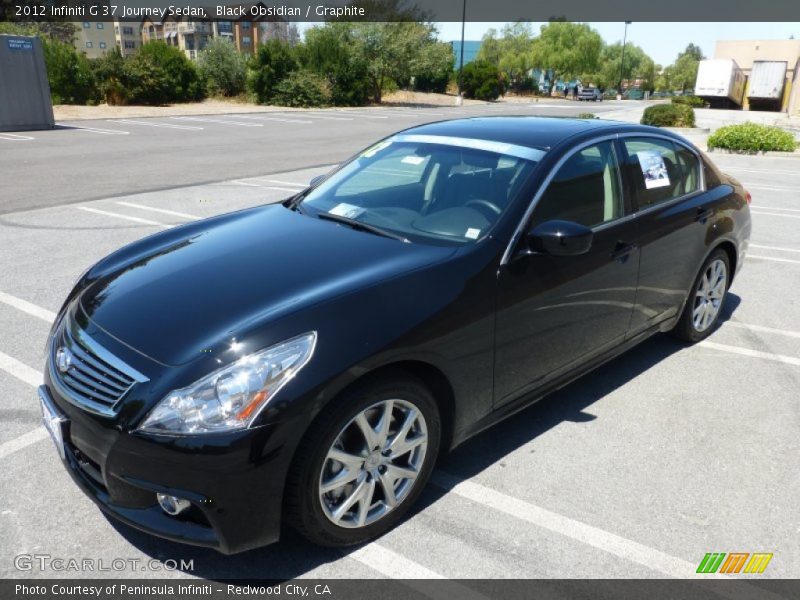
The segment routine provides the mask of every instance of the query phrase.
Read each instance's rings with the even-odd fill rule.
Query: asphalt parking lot
[[[775,554],[762,578],[789,578],[800,574],[800,469],[800,393],[800,159],[713,155],[718,165],[740,179],[752,193],[753,233],[749,255],[729,294],[724,322],[708,341],[690,348],[661,335],[467,443],[441,462],[417,509],[403,524],[379,540],[351,552],[316,548],[289,531],[279,544],[232,557],[152,538],[109,520],[72,483],[40,424],[35,389],[41,379],[45,340],[55,312],[77,276],[92,263],[125,243],[177,224],[286,197],[337,161],[383,134],[440,115],[400,117],[403,108],[373,113],[388,119],[315,120],[297,146],[277,150],[270,142],[283,125],[300,132],[300,124],[263,120],[264,127],[229,124],[261,120],[230,116],[183,119],[135,119],[149,124],[80,122],[86,128],[24,134],[32,140],[15,140],[0,134],[0,189],[4,197],[0,219],[0,521],[0,577],[92,577],[93,573],[18,570],[14,558],[22,554],[46,554],[53,557],[193,560],[192,569],[155,572],[138,567],[93,574],[102,577],[318,578],[625,578],[694,577],[697,566],[707,552],[765,552]],[[193,149],[203,147],[200,170],[213,153],[229,165],[223,134],[237,136],[246,168],[217,178],[218,171],[176,176],[174,184],[164,185],[165,155],[190,164]],[[153,178],[126,188],[127,174],[109,174],[100,154],[109,154],[123,136],[143,146],[124,160],[131,174],[153,170]],[[489,107],[429,110],[449,115],[503,112]],[[42,192],[27,180],[38,168],[58,175],[41,176]],[[80,173],[95,173],[97,193],[89,193]],[[339,131],[352,133],[326,149],[324,140]],[[592,112],[615,110],[611,102],[589,107]],[[266,165],[255,142],[268,145]],[[129,133],[96,133],[88,129],[118,129]],[[294,113],[286,119],[312,120]]]

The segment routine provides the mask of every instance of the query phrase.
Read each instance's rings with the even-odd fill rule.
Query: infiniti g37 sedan
[[[397,524],[419,496],[439,456],[484,429],[659,332],[671,332],[690,343],[703,339],[715,328],[729,287],[744,259],[751,227],[748,193],[683,138],[655,128],[594,120],[495,117],[446,121],[408,129],[377,142],[282,204],[265,205],[183,225],[142,239],[104,258],[80,277],[60,311],[50,336],[44,384],[38,391],[44,419],[70,476],[110,516],[157,536],[232,553],[275,542],[284,522],[320,545],[350,545],[370,540]]]

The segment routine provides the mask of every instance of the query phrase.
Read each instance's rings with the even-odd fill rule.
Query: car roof
[[[404,133],[450,136],[485,140],[543,149],[552,148],[567,139],[579,134],[606,129],[630,128],[632,124],[596,119],[587,119],[525,116],[490,116],[458,119],[431,123],[405,130]],[[650,127],[632,126],[643,131],[651,131]]]

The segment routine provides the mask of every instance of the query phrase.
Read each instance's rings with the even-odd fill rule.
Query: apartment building
[[[124,58],[135,53],[141,46],[142,42],[141,23],[129,22],[128,21],[122,22],[115,20],[114,25],[114,29],[116,44]]]
[[[77,31],[74,44],[79,51],[84,53],[89,58],[98,58],[102,56],[110,49],[114,48],[117,42],[115,36],[113,23],[94,21],[84,21],[82,22],[76,22]]]

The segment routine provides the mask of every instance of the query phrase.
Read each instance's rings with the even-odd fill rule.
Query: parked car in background
[[[367,542],[398,524],[420,495],[439,455],[657,333],[670,332],[691,343],[706,338],[720,319],[728,287],[743,263],[751,228],[748,195],[738,181],[721,173],[694,145],[666,130],[611,121],[528,117],[493,117],[446,121],[410,128],[375,143],[283,203],[263,205],[178,226],[140,240],[109,255],[81,276],[61,307],[49,337],[43,384],[38,391],[44,422],[73,481],[107,514],[136,528],[164,538],[233,553],[275,542],[286,523],[317,544],[343,546]],[[76,510],[74,505],[49,504],[37,510]]]
[[[581,90],[578,95],[578,101],[593,101],[597,102],[603,100],[603,93],[600,89],[593,87],[586,87]]]

